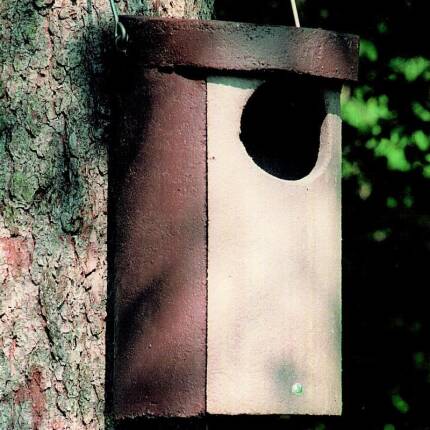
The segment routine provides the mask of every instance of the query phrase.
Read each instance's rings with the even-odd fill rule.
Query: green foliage
[[[369,40],[365,39],[362,39],[360,43],[360,57],[362,58],[366,58],[370,61],[375,62],[373,61],[377,61],[378,57],[378,52],[376,47],[374,43]]]
[[[342,115],[345,123],[355,129],[363,146],[377,158],[382,158],[386,160],[386,165],[389,170],[401,172],[419,171],[423,178],[430,179],[430,105],[424,96],[420,99],[410,99],[409,94],[405,92],[405,98],[402,102],[410,105],[409,112],[404,110],[397,100],[392,100],[388,91],[381,93],[377,89],[365,82],[352,90],[343,93],[342,102]],[[387,73],[390,81],[396,81],[402,79],[410,85],[419,85],[430,80],[430,60],[421,56],[408,58],[394,57],[388,63]],[[369,40],[365,39],[361,42],[360,56],[363,61],[374,62],[378,60],[378,51],[375,44]],[[346,153],[344,165],[344,177],[363,176],[362,170],[350,160]],[[414,121],[410,120],[406,115],[414,114]],[[370,78],[375,79],[371,73]]]
[[[425,108],[422,104],[416,101],[415,100],[412,104],[412,108],[415,114],[421,121],[426,122],[430,122],[430,111]]]
[[[416,80],[420,77],[429,82],[430,78],[430,60],[426,58],[422,57],[405,58],[397,57],[391,60],[389,64],[391,68],[395,73],[404,77],[408,82],[412,82]]]
[[[365,97],[369,89],[365,87],[359,87],[355,89],[352,97],[343,103],[342,110],[343,119],[351,126],[359,130],[360,133],[370,133],[374,135],[380,134],[381,130],[381,121],[388,120],[395,118],[395,114],[391,112],[388,106],[388,95],[382,95],[375,97]]]
[[[419,369],[420,369],[424,368],[425,362],[425,354],[422,352],[418,352],[414,354],[414,358],[415,366]]]
[[[411,169],[411,165],[408,161],[405,155],[405,149],[409,142],[408,136],[403,136],[398,129],[392,130],[389,138],[383,138],[379,140],[372,138],[366,142],[366,147],[373,150],[375,156],[380,157],[385,157],[387,161],[387,165],[389,169],[405,172],[409,171]]]
[[[410,408],[408,403],[398,394],[394,394],[393,396],[392,394],[392,403],[395,408],[396,409],[400,412],[404,414],[408,412]]]

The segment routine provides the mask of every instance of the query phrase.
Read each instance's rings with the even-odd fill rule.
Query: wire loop
[[[126,46],[128,39],[128,35],[124,26],[119,20],[118,12],[115,4],[115,0],[109,0],[114,19],[115,28],[114,30],[115,40],[115,44],[118,50],[125,52]]]

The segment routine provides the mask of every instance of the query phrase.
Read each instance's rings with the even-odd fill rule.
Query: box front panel
[[[212,77],[208,81],[208,328],[207,409],[210,414],[339,414],[341,410],[341,281],[340,169],[341,155],[339,105],[339,91],[324,91],[325,113],[321,124],[317,160],[310,173],[298,180],[282,179],[257,165],[241,141],[244,108],[262,82],[235,78]],[[289,145],[289,118],[285,116],[285,144]],[[308,127],[307,119],[303,118],[302,127]]]

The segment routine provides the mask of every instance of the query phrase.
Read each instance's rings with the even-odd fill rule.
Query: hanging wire
[[[125,49],[125,45],[128,40],[128,35],[124,26],[119,20],[119,17],[115,2],[115,0],[109,0],[114,19],[115,27],[114,33],[115,37],[115,44],[118,49],[122,51],[126,50]]]
[[[291,5],[293,13],[295,24],[296,27],[300,27],[300,24],[298,12],[295,0],[289,0],[291,1]]]
[[[117,48],[123,51],[125,50],[125,45],[128,40],[128,35],[124,26],[119,20],[119,17],[115,2],[115,0],[109,0],[112,13],[114,18],[115,30],[114,29],[115,43]],[[290,0],[294,18],[295,24],[296,27],[300,27],[300,22],[296,2],[296,0]]]

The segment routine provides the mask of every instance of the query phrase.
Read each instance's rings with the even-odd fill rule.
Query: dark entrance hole
[[[285,180],[298,180],[309,174],[315,165],[318,157],[321,127],[325,114],[325,107],[323,95],[317,81],[301,76],[288,76],[281,79],[275,79],[262,84],[253,94],[248,101],[242,114],[240,138],[244,145],[248,154],[259,167],[272,175]]]

